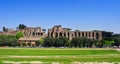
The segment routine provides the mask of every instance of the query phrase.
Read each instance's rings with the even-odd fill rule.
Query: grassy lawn
[[[88,49],[76,48],[67,48],[63,49],[57,48],[0,48],[0,64],[6,64],[2,62],[5,61],[12,61],[16,62],[29,61],[27,62],[31,61],[35,61],[48,62],[50,64],[53,62],[59,62],[65,64],[71,64],[71,62],[120,62],[120,52],[117,51],[112,49],[94,49],[86,48]]]

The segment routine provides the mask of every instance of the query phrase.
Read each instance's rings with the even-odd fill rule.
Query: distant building
[[[33,28],[34,27],[31,27],[27,28],[19,30],[20,33],[21,31],[24,35],[24,37],[19,38],[19,42],[25,42],[28,47],[28,43],[30,42],[31,44],[31,46],[36,44],[35,43],[35,42],[40,40],[40,38],[45,38],[46,36],[45,32],[43,31],[42,31],[41,27],[37,27]],[[22,47],[22,44],[21,45]]]
[[[19,32],[22,32],[24,35],[24,37],[19,38],[18,41],[21,42],[25,42],[27,46],[29,42],[30,44],[31,42],[31,46],[35,44],[35,42],[40,40],[40,38],[51,37],[55,37],[53,38],[60,37],[66,37],[69,39],[67,40],[72,40],[72,38],[77,37],[85,37],[89,39],[100,40],[102,40],[104,35],[104,37],[110,37],[107,35],[110,35],[109,31],[108,33],[106,32],[96,30],[92,31],[83,31],[77,30],[73,31],[69,28],[64,28],[60,25],[57,25],[55,26],[50,29],[49,28],[46,35],[45,32],[45,28],[44,30],[40,28],[42,27],[28,27],[24,29],[17,30],[9,29],[5,32],[0,32],[0,35],[15,35]],[[22,47],[22,44],[21,45]]]
[[[0,32],[0,35],[16,35],[18,31],[17,31],[12,28],[7,28],[7,31]]]
[[[29,36],[36,37],[45,37],[45,33],[46,32],[42,31],[41,27],[37,27],[33,28],[34,27],[28,27],[30,28],[21,29],[18,31],[23,33],[25,37],[31,37]]]
[[[70,31],[69,28],[62,28],[62,26],[61,25],[57,25],[57,26],[52,27],[54,28],[48,29],[48,37],[66,37],[70,40],[74,37],[87,37],[85,38],[93,39],[102,40],[102,32],[100,31],[80,31],[78,30],[74,31]]]

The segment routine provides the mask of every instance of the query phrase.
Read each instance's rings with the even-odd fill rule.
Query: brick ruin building
[[[20,33],[21,31],[24,35],[24,37],[19,38],[19,42],[21,42],[21,46],[22,46],[22,42],[25,42],[27,47],[28,46],[28,42],[29,44],[30,42],[31,46],[34,46],[36,41],[39,41],[41,37],[42,38],[45,38],[46,36],[45,32],[43,31],[42,31],[41,27],[35,27],[37,28],[30,27],[28,28],[27,28],[19,30]]]
[[[1,30],[0,35],[17,35],[15,34],[19,31],[17,31],[12,28],[7,28],[8,30],[7,31],[3,31],[3,33]]]
[[[87,37],[85,38],[93,39],[102,40],[102,32],[100,31],[80,31],[78,30],[74,31],[70,31],[69,28],[62,28],[62,26],[61,25],[57,25],[57,26],[52,27],[54,28],[48,29],[48,37],[66,37],[70,40],[74,37]]]
[[[31,46],[34,46],[36,41],[39,41],[41,37],[42,38],[45,38],[47,36],[44,31],[42,31],[41,27],[28,27],[24,29],[14,30],[12,28],[8,29],[10,28],[6,28],[9,30],[1,32],[0,31],[0,35],[15,35],[19,32],[21,32],[25,35],[17,40],[21,43],[21,47],[22,45],[22,44],[24,41],[27,47],[30,42]]]
[[[62,28],[62,26],[60,25],[55,25],[57,26],[52,27],[54,28],[48,29],[48,33],[46,35],[45,32],[40,28],[42,27],[29,27],[24,29],[16,30],[9,30],[6,32],[0,32],[0,35],[15,35],[19,32],[22,32],[24,35],[24,37],[19,38],[18,41],[21,42],[25,42],[28,47],[28,42],[29,44],[30,42],[31,46],[35,45],[35,42],[40,40],[40,38],[51,37],[55,37],[53,38],[58,37],[66,37],[70,40],[74,37],[85,37],[91,39],[102,40],[102,35],[103,37],[102,31],[78,31],[80,30],[71,31],[70,28]],[[22,44],[21,45],[22,47]]]

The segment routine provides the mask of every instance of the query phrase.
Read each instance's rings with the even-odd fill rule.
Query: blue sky
[[[39,26],[47,29],[52,27],[55,25],[61,25],[64,27],[68,27],[73,29],[73,30],[77,29],[83,31],[99,30],[103,30],[110,31],[117,33],[120,33],[120,0],[0,0],[0,31],[2,31],[2,27],[4,26],[8,28],[17,28],[15,27],[19,25],[17,24],[24,24],[30,27],[35,27]]]

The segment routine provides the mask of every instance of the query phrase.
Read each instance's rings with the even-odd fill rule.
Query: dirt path
[[[64,63],[56,62],[47,62],[35,61],[28,61],[30,62],[26,61],[21,61],[17,62],[11,61],[2,61],[2,63],[9,64],[20,64],[24,63],[37,64],[62,64]],[[71,62],[71,64],[120,64],[120,62],[116,62],[114,63],[110,62],[112,63],[108,62]]]

